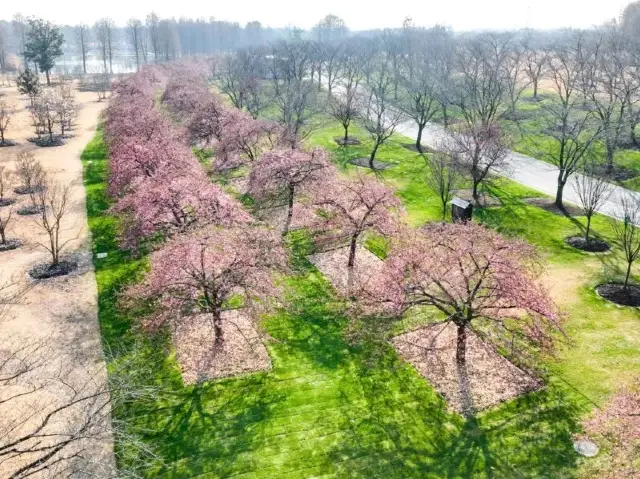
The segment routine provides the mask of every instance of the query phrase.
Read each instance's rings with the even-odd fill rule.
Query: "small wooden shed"
[[[452,218],[454,222],[466,222],[472,220],[473,206],[471,203],[457,197],[452,199],[451,203],[452,205]]]

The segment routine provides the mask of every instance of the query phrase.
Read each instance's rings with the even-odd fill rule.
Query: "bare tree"
[[[587,219],[585,235],[585,241],[589,243],[589,236],[592,217],[610,196],[612,192],[611,185],[598,173],[598,165],[593,161],[588,161],[584,168],[582,169],[581,174],[576,175],[573,185],[574,189],[580,200],[582,210]]]
[[[256,119],[267,102],[263,82],[265,76],[266,68],[263,48],[255,47],[240,50],[234,54],[225,56],[216,69],[215,76],[218,80],[221,92],[226,95],[236,108],[245,109]]]
[[[16,172],[21,184],[15,191],[21,194],[26,194],[30,195],[31,203],[32,206],[37,206],[37,199],[36,194],[42,187],[45,177],[45,171],[41,164],[35,157],[32,152],[24,151],[17,154],[16,163]]]
[[[286,137],[294,148],[300,139],[306,139],[318,125],[312,121],[317,115],[319,108],[317,97],[317,91],[307,78],[310,72],[312,51],[309,43],[299,40],[281,42],[273,47],[273,59],[270,66],[270,70],[272,81],[272,99],[277,111],[277,119],[284,125]]]
[[[100,48],[100,54],[103,64],[104,73],[108,73],[113,74],[113,65],[112,65],[114,49],[114,23],[112,19],[108,18],[102,18],[95,23],[94,27],[96,39]]]
[[[140,59],[141,47],[143,31],[143,27],[141,21],[135,18],[131,18],[127,23],[126,32],[127,30],[127,36],[130,46],[133,51],[135,55],[136,63],[136,71],[138,71],[140,67]]]
[[[7,208],[0,208],[0,247],[7,244],[7,239],[6,235],[8,226],[12,219],[13,215],[13,209],[11,205]]]
[[[89,40],[89,27],[85,24],[81,24],[75,27],[76,33],[76,41],[78,49],[82,57],[83,72],[86,76],[87,72],[86,60],[88,52]]]
[[[476,204],[480,204],[479,187],[486,182],[492,169],[499,170],[506,166],[506,161],[509,151],[500,128],[496,125],[484,125],[480,124],[472,127],[464,127],[457,130],[453,130],[441,146],[442,150],[451,156],[456,158],[461,172],[468,176],[472,183],[472,196]]]
[[[460,173],[455,158],[441,152],[437,152],[425,158],[427,169],[427,174],[425,178],[427,185],[432,191],[438,195],[442,208],[442,220],[446,220],[447,209],[447,205],[451,200],[461,181]]]
[[[14,34],[18,41],[18,53],[22,56],[24,63],[25,70],[28,67],[28,61],[26,55],[26,39],[28,28],[27,21],[23,15],[18,13],[12,18],[12,25],[14,32]],[[37,72],[37,66],[36,69]]]
[[[6,206],[12,204],[14,201],[6,196],[14,184],[14,173],[6,166],[0,165],[0,207]]]
[[[60,125],[60,117],[58,113],[62,99],[57,91],[53,89],[44,89],[41,94],[35,97],[32,112],[35,120],[36,132],[39,136],[43,132],[49,133],[49,144],[54,144],[54,133],[56,125]]]
[[[628,284],[632,265],[636,260],[640,254],[640,209],[638,199],[630,194],[628,194],[621,199],[620,205],[620,209],[617,213],[619,220],[612,220],[611,223],[613,233],[623,252],[625,260],[627,264],[625,279],[622,288],[623,293],[627,291]]]
[[[393,134],[396,128],[403,118],[401,110],[392,107],[393,98],[392,94],[394,87],[394,72],[388,69],[387,61],[380,62],[378,73],[369,77],[367,84],[367,93],[363,99],[360,116],[363,126],[369,133],[374,143],[373,148],[369,157],[369,167],[375,170],[375,157],[379,147],[387,141]]]
[[[574,34],[572,37],[556,46],[550,56],[549,69],[554,96],[553,101],[543,107],[545,114],[542,121],[547,123],[545,132],[553,141],[543,147],[541,154],[558,168],[557,189],[555,203],[557,207],[563,209],[563,195],[565,186],[570,176],[582,168],[593,147],[594,142],[600,137],[601,126],[594,122],[594,115],[592,111],[582,112],[583,98],[578,94],[587,55],[582,34]]]
[[[142,354],[134,344],[127,353],[119,352],[118,366],[111,370],[107,379],[103,361],[85,366],[68,365],[57,349],[50,344],[51,339],[25,341],[21,338],[9,338],[8,345],[0,351],[0,465],[6,477],[21,479],[36,477],[139,477],[138,472],[160,464],[152,449],[141,441],[131,424],[124,424],[122,418],[111,417],[112,411],[117,410],[123,416],[127,407],[133,404],[153,403],[163,392],[161,387],[151,385],[152,372],[136,359]],[[125,470],[116,471],[111,452],[114,440],[135,459]],[[0,289],[0,304],[17,304],[25,291],[7,287],[5,294]],[[108,357],[115,355],[108,349]],[[117,447],[116,456],[121,453]]]
[[[329,97],[329,112],[332,117],[341,124],[344,129],[344,136],[342,142],[342,146],[347,146],[349,143],[348,131],[352,121],[358,118],[359,110],[356,101],[356,92],[347,90],[344,95],[338,96],[333,96]]]
[[[433,53],[428,47],[429,43],[425,42],[413,55],[407,57],[407,68],[410,74],[404,77],[402,82],[406,93],[400,101],[400,107],[405,114],[415,122],[418,128],[418,132],[415,145],[417,150],[422,153],[422,136],[424,129],[441,107],[438,102],[439,97],[437,70],[435,66],[435,59]]]
[[[160,21],[158,15],[152,12],[146,16],[146,26],[148,33],[151,46],[154,56],[154,63],[158,63],[159,49],[159,25]]]
[[[582,67],[581,91],[601,125],[602,137],[607,151],[606,164],[607,172],[612,173],[614,166],[613,161],[620,142],[621,134],[628,125],[627,108],[633,107],[636,102],[636,93],[640,87],[640,82],[630,69],[634,62],[626,38],[618,26],[609,26],[596,38],[590,39],[585,48],[589,50]]]
[[[527,32],[521,43],[523,51],[523,62],[524,72],[533,87],[533,98],[537,100],[538,98],[538,88],[540,80],[543,77],[547,70],[548,64],[548,52],[540,45],[534,44],[534,39],[531,32]]]
[[[8,127],[13,116],[15,115],[16,111],[15,107],[11,104],[5,98],[0,98],[0,146],[6,146],[5,133]]]
[[[470,127],[480,124],[484,126],[496,123],[510,108],[513,102],[512,92],[516,91],[514,84],[519,80],[514,75],[514,71],[507,66],[512,60],[512,48],[511,39],[508,35],[488,34],[479,34],[460,41],[456,48],[454,58],[456,74],[452,76],[453,82],[447,90],[447,101],[458,108],[466,123]]]
[[[60,255],[66,246],[76,238],[65,239],[60,236],[63,231],[63,224],[69,214],[71,185],[55,183],[48,178],[36,193],[37,203],[41,210],[39,217],[34,220],[37,226],[46,233],[47,242],[38,242],[37,244],[49,252],[51,256],[51,260],[50,267],[58,266],[60,262]]]

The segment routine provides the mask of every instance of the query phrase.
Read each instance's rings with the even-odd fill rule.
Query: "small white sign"
[[[97,258],[99,259],[103,259],[107,257],[108,255],[108,253],[106,252],[100,252],[102,253],[97,253]]]

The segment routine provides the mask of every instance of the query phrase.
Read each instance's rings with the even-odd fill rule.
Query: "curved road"
[[[549,163],[512,151],[507,157],[507,166],[494,172],[500,175],[509,178],[523,185],[555,197],[557,186],[558,168]],[[619,186],[610,184],[611,194],[598,210],[602,214],[616,218],[620,218],[621,200],[625,195],[635,196],[640,202],[640,194]],[[422,141],[424,145],[434,148],[446,138],[446,132],[443,127],[429,123],[423,132]],[[580,205],[580,200],[574,189],[576,175],[572,175],[566,185],[564,192],[564,200],[575,204]],[[397,127],[395,131],[415,140],[417,136],[417,127],[411,122],[404,122]]]

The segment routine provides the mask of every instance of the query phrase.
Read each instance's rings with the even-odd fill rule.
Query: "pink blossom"
[[[259,226],[246,226],[230,228],[210,227],[179,236],[169,242],[160,250],[152,254],[150,271],[144,283],[129,290],[129,295],[135,298],[155,298],[159,307],[157,314],[151,320],[150,325],[157,325],[176,320],[186,320],[196,313],[210,313],[216,332],[216,342],[222,341],[221,314],[231,298],[237,296],[242,298],[246,307],[266,306],[268,300],[280,297],[280,290],[274,280],[274,273],[287,271],[287,256],[280,237],[272,231]]]
[[[549,350],[553,344],[554,333],[561,332],[560,315],[547,293],[535,280],[536,253],[534,247],[520,240],[510,240],[493,231],[474,223],[460,224],[430,224],[418,232],[406,229],[387,260],[382,271],[371,278],[360,293],[361,302],[369,311],[399,316],[409,309],[429,305],[441,311],[446,319],[455,323],[464,342],[464,329],[470,328],[488,342],[525,352],[524,343]],[[464,346],[458,357],[464,362]]]
[[[313,188],[317,190],[323,188],[319,185],[327,185],[336,179],[336,171],[330,161],[328,152],[321,149],[316,149],[309,153],[301,150],[279,149],[264,153],[252,169],[249,179],[248,191],[263,208],[266,203],[279,204],[283,203],[287,205],[287,217],[284,228],[284,235],[288,232],[293,214],[295,196],[301,194],[305,194]]]

